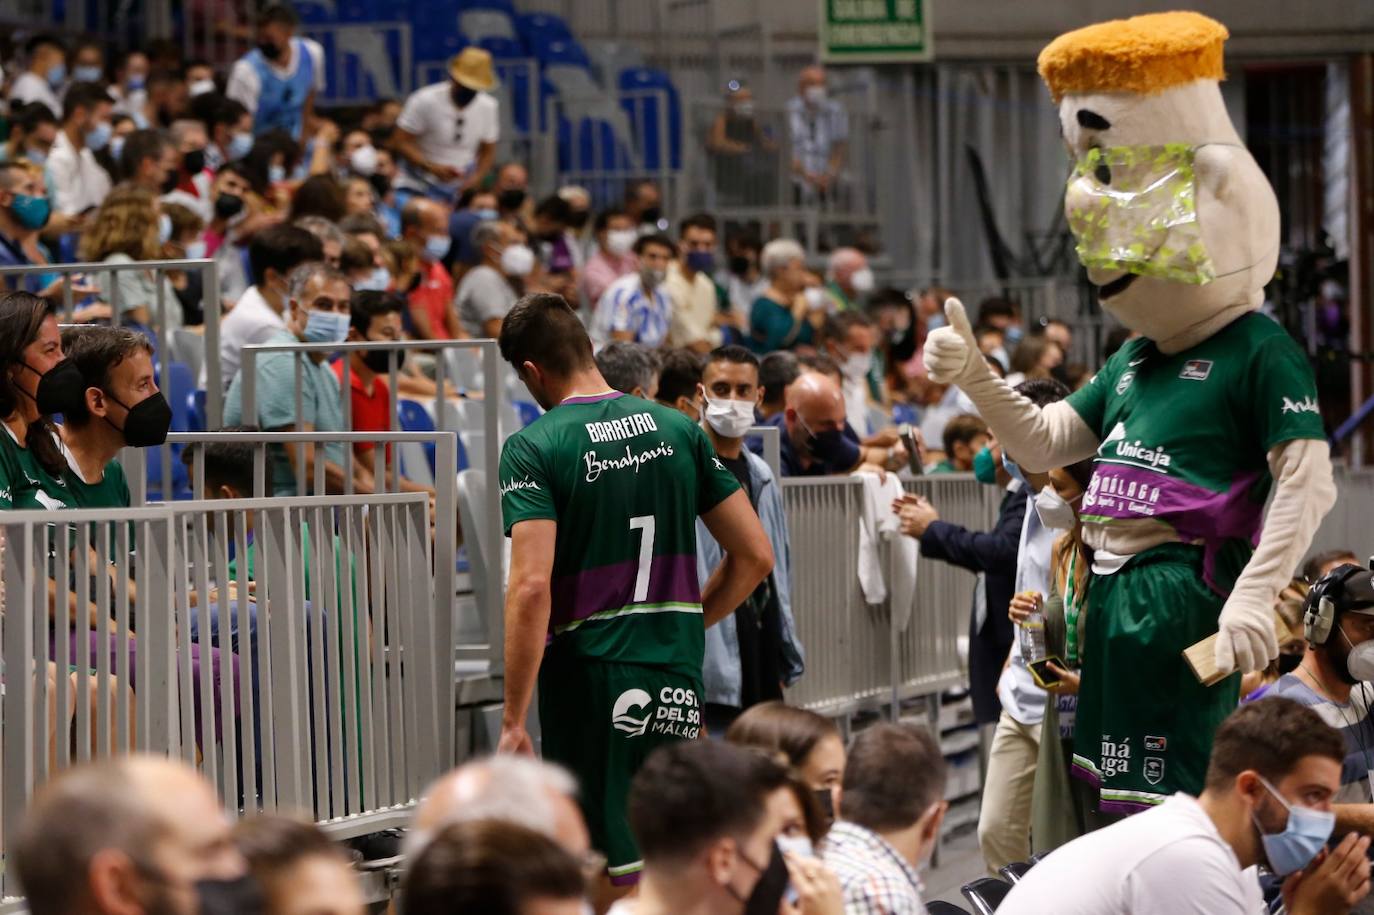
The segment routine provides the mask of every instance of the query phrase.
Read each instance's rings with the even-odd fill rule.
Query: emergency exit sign
[[[820,0],[820,39],[822,60],[828,63],[887,63],[931,60],[933,54],[929,29],[930,0]]]

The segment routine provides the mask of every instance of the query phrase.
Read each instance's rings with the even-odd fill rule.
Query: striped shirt
[[[850,822],[838,821],[826,836],[822,851],[823,862],[836,874],[841,886],[845,915],[925,915],[926,909],[922,900],[923,885],[918,873],[898,852],[892,845],[875,832]]]
[[[650,293],[645,293],[638,271],[621,277],[609,286],[598,303],[590,334],[597,347],[610,343],[615,332],[631,332],[634,341],[655,349],[664,343],[671,325],[672,303],[663,286],[659,286]]]
[[[1370,775],[1374,768],[1374,720],[1369,713],[1369,693],[1374,690],[1361,683],[1352,688],[1349,704],[1340,705],[1315,692],[1302,674],[1296,671],[1281,677],[1265,694],[1265,698],[1279,696],[1293,700],[1316,711],[1325,723],[1341,732],[1347,748],[1342,768],[1341,788],[1332,801],[1339,803],[1369,803],[1371,799]]]

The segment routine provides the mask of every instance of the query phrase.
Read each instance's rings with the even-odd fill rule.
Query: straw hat
[[[1223,44],[1230,33],[1220,22],[1195,12],[1165,12],[1094,24],[1056,37],[1038,56],[1038,69],[1056,103],[1067,93],[1109,92],[1114,91],[1151,94],[1200,79],[1223,80]]]
[[[466,88],[477,91],[488,91],[495,86],[491,54],[481,48],[469,46],[450,59],[448,69],[450,76],[458,83]]]

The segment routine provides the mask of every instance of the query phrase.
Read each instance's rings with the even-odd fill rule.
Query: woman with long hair
[[[123,264],[162,259],[172,234],[171,216],[162,213],[157,199],[150,191],[130,185],[121,185],[114,188],[97,210],[92,225],[81,240],[80,256],[84,261]],[[122,324],[133,323],[149,329],[158,313],[159,287],[158,278],[153,270],[125,270],[100,274],[99,282],[101,294],[114,309],[116,320]],[[168,277],[161,277],[161,296],[168,332],[182,326],[182,306]]]
[[[724,736],[731,743],[753,747],[781,755],[812,791],[823,810],[832,818],[845,764],[845,751],[838,727],[834,721],[811,711],[787,705],[779,701],[771,701],[752,706],[731,724]]]

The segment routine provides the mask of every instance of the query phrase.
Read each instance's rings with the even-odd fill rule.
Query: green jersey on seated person
[[[346,432],[338,379],[326,362],[317,363],[307,357],[300,358],[301,372],[301,416],[296,415],[296,355],[289,352],[269,352],[256,355],[255,417],[244,417],[242,406],[242,369],[234,376],[226,395],[224,409],[224,425],[229,426],[251,425],[266,431],[280,431],[287,427],[311,426],[318,432]],[[296,477],[284,446],[271,447],[272,461],[272,496],[296,496]],[[324,459],[343,468],[345,461],[345,450],[342,442],[324,444]],[[281,329],[265,342],[271,344],[291,344],[299,342],[294,334]],[[307,468],[308,479],[315,470]]]
[[[0,423],[4,428],[4,434],[0,434],[0,510],[48,510],[65,508],[75,504],[62,475],[55,476],[44,469],[32,450],[19,442],[8,423]]]

